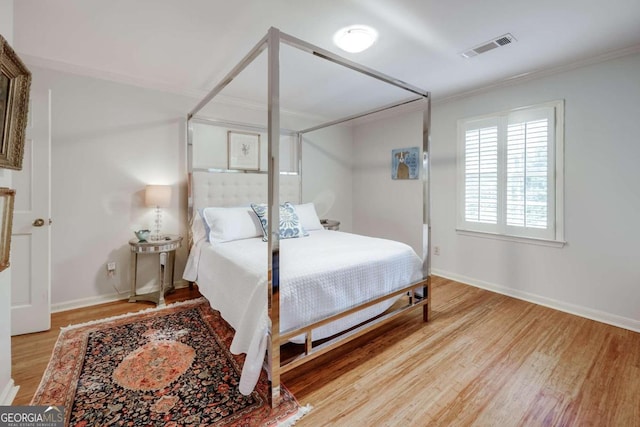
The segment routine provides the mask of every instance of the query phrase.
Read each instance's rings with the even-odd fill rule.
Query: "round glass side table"
[[[183,238],[178,235],[164,235],[158,240],[140,241],[136,238],[129,240],[131,255],[132,281],[129,302],[133,302],[142,300],[154,302],[159,306],[165,306],[165,295],[174,290],[173,281],[174,283],[175,251],[181,247]],[[158,291],[142,294],[138,294],[136,288],[138,264],[138,254],[158,254],[160,263],[160,288]],[[171,264],[171,278],[169,287],[166,286],[165,269],[167,264]]]

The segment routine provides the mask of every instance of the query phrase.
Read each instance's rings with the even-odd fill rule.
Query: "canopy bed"
[[[246,395],[253,390],[267,353],[267,367],[271,382],[272,405],[276,407],[280,398],[280,375],[411,310],[422,307],[424,321],[428,321],[431,301],[428,215],[428,150],[430,107],[430,93],[271,28],[268,33],[242,60],[187,116],[188,209],[192,227],[192,245],[184,276],[188,281],[197,281],[200,291],[231,325],[237,331],[230,351],[247,353],[239,390]],[[305,134],[372,114],[411,103],[419,103],[423,116],[422,153],[424,160],[420,173],[422,193],[415,196],[424,199],[423,222],[425,247],[421,258],[409,245],[394,241],[327,230],[322,227],[312,204],[302,202],[301,145]],[[280,49],[282,43],[399,89],[411,96],[376,108],[294,131],[281,129],[280,82]],[[257,168],[194,168],[192,126],[197,123],[208,123],[228,127],[237,131],[264,131],[267,136],[267,170]],[[265,128],[252,124],[222,122],[198,116],[199,112],[265,50],[267,55],[267,122]],[[298,165],[296,172],[280,173],[280,139],[283,134],[295,138]],[[288,342],[302,343],[304,349],[301,355],[285,361],[281,359],[281,345]],[[282,227],[290,218],[292,214],[292,229]]]

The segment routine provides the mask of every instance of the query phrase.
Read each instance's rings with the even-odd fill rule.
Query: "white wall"
[[[303,183],[302,194],[303,202],[314,202],[319,217],[340,221],[340,231],[352,232],[353,228],[353,136],[351,127],[340,125],[305,134],[303,138],[302,151],[302,171]]]
[[[393,180],[391,176],[391,150],[397,148],[422,147],[423,119],[421,111],[396,115],[356,125],[354,129],[354,159],[353,202],[354,232],[361,234],[401,241],[411,246],[421,257],[423,250],[422,236],[423,222],[423,180]]]
[[[13,37],[14,29],[13,25],[14,17],[14,9],[13,0],[0,0],[0,33],[13,47]]]
[[[635,54],[454,101],[434,105],[432,120],[432,230],[433,246],[440,246],[441,256],[433,256],[433,272],[466,282],[636,330],[640,330],[640,272],[638,268],[640,231],[636,224],[640,207],[640,145],[638,141],[638,119],[640,115],[640,54]],[[456,123],[457,119],[565,98],[565,248],[556,248],[467,236],[456,233]]]
[[[10,404],[17,390],[13,388],[13,381],[11,378],[11,329],[10,325],[11,319],[11,269],[9,268],[0,273],[0,405],[6,405]],[[7,40],[9,44],[13,44],[13,0],[0,0],[0,33]],[[12,183],[12,174],[11,170],[5,169],[0,169],[0,187],[11,187]]]
[[[163,232],[186,235],[186,182],[184,137],[185,133],[184,115],[196,102],[188,98],[75,75],[31,67],[36,80],[52,89],[52,304],[54,310],[113,298],[117,288],[125,298],[130,290],[130,255],[128,240],[134,237],[133,230],[153,227],[154,211],[142,205],[145,184],[170,184],[173,188],[171,207],[163,211]],[[151,284],[157,280],[157,257],[141,256],[140,285]],[[180,279],[186,259],[187,247],[178,250],[176,265],[176,280]],[[117,269],[114,277],[108,277],[106,267],[107,261],[116,261]]]

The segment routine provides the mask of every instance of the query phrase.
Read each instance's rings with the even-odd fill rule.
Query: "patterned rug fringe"
[[[74,329],[98,324],[128,317],[151,312],[160,311],[168,308],[181,306],[196,305],[205,300],[204,296],[199,298],[177,302],[160,307],[153,307],[110,317],[89,321],[84,323],[68,325],[60,328],[61,331],[71,330]]]
[[[298,420],[299,420],[310,412],[314,408],[309,404],[300,407],[297,413],[286,420],[283,421],[278,424],[278,427],[290,427],[296,424]]]

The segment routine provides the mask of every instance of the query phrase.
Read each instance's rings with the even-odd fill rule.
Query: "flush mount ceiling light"
[[[362,25],[353,25],[341,29],[334,34],[333,41],[338,47],[348,52],[353,53],[361,52],[372,46],[376,40],[378,35],[376,30],[370,27]]]

